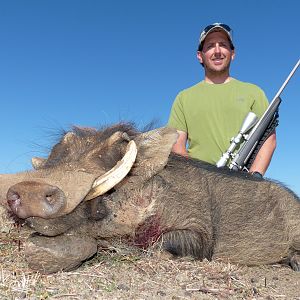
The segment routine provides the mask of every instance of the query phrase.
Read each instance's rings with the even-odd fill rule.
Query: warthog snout
[[[45,218],[51,218],[56,216],[62,208],[64,208],[66,202],[66,198],[64,192],[57,187],[45,183],[32,181],[24,181],[14,185],[10,187],[7,193],[7,201],[13,213],[19,217],[23,219],[33,216]]]

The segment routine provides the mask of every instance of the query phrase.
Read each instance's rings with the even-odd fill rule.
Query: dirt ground
[[[278,265],[255,267],[240,266],[218,262],[197,261],[190,258],[174,259],[159,253],[143,252],[116,247],[107,251],[99,251],[97,256],[88,261],[79,268],[71,272],[62,272],[50,275],[43,275],[29,269],[23,254],[23,243],[29,233],[25,228],[19,229],[13,225],[12,221],[4,217],[0,221],[0,299],[134,299],[138,300],[147,299],[280,299],[300,299],[300,272],[296,272],[287,267]]]

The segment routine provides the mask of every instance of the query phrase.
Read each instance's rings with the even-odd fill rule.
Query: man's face
[[[233,60],[235,55],[234,50],[232,50],[230,46],[230,42],[225,32],[223,31],[216,31],[211,33],[205,38],[202,51],[197,51],[197,56],[199,60],[204,66],[206,71],[217,72],[221,72],[228,71],[230,64],[231,60]]]

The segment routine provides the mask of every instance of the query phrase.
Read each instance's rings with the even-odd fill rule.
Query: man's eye
[[[220,45],[219,43],[220,47],[227,48],[227,50],[230,46],[226,43],[220,43]]]

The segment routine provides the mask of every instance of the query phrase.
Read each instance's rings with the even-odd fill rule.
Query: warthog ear
[[[129,142],[130,140],[130,139],[127,133],[126,132],[118,131],[113,134],[113,135],[108,138],[106,142],[107,146],[111,146],[115,143],[120,140],[125,140]]]
[[[140,183],[150,178],[156,174],[165,167],[170,153],[173,146],[176,142],[178,137],[178,133],[175,129],[166,127],[162,127],[142,134],[138,136],[135,140],[138,150],[137,157],[134,165],[132,169],[130,174],[135,175],[129,178],[129,182],[136,182]]]
[[[47,160],[48,159],[37,157],[32,157],[31,162],[34,169],[37,170],[43,167]]]

